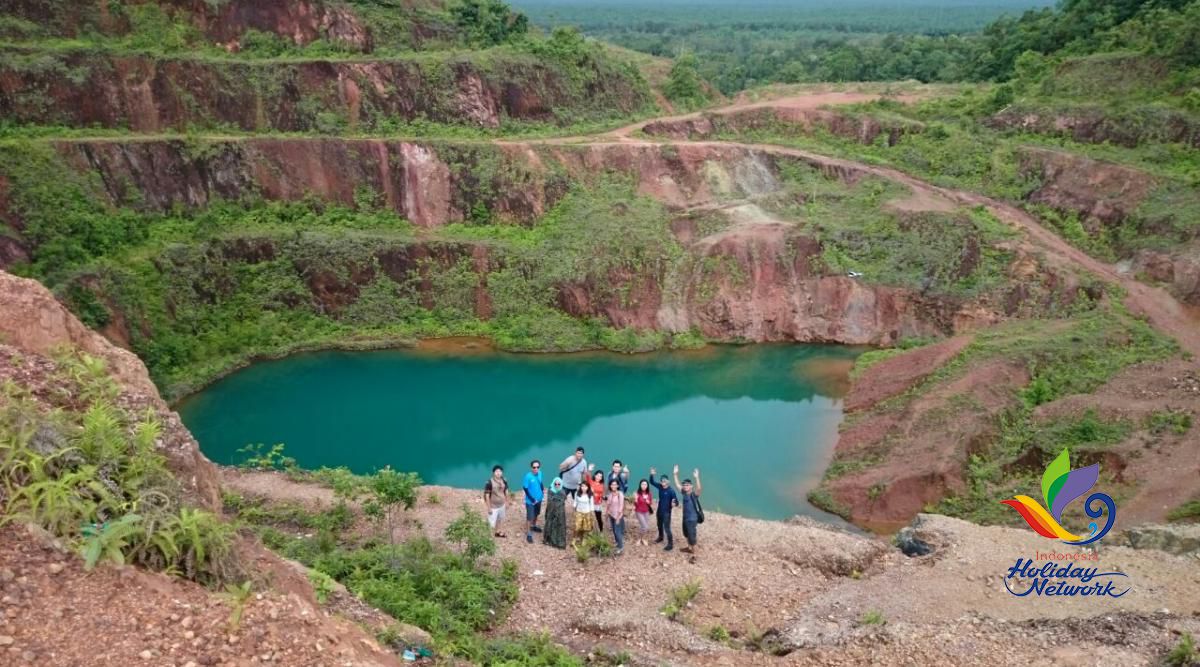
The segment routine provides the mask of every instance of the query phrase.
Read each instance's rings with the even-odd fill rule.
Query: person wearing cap
[[[679,477],[679,466],[675,464],[673,472],[675,483],[680,489],[680,502],[683,518],[683,533],[688,545],[680,551],[690,554],[696,554],[699,517],[698,499],[701,493],[700,471],[694,468],[693,475],[696,481],[693,488],[693,479],[686,479],[680,484]]]

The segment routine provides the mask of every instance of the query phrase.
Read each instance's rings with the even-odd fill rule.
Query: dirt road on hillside
[[[754,102],[743,102],[713,109],[707,109],[682,115],[659,117],[642,121],[622,127],[604,134],[599,137],[623,140],[629,140],[637,132],[652,123],[671,123],[697,119],[709,114],[726,115],[757,109],[768,108],[791,111],[800,111],[815,110],[826,106],[856,104],[873,101],[884,97],[879,94],[851,92],[816,92]],[[916,96],[901,96],[892,98],[906,103],[915,100]]]
[[[719,141],[695,141],[633,137],[635,133],[650,123],[678,121],[698,118],[705,114],[729,114],[752,109],[771,108],[794,110],[814,110],[825,106],[852,104],[879,99],[883,95],[851,92],[820,92],[749,103],[741,103],[678,116],[649,119],[599,135],[532,141],[497,142],[515,145],[528,144],[570,144],[599,146],[616,144],[654,146],[683,144],[719,147],[736,147],[797,158],[827,173],[872,175],[905,185],[913,191],[912,199],[927,206],[940,200],[966,206],[984,206],[1002,221],[1021,231],[1028,240],[1044,252],[1048,261],[1085,270],[1106,281],[1120,285],[1127,292],[1123,302],[1132,313],[1145,317],[1155,328],[1174,337],[1184,351],[1200,358],[1200,325],[1195,316],[1164,289],[1148,285],[1117,271],[1115,267],[1089,256],[1043,226],[1032,216],[1012,205],[977,193],[937,186],[895,169],[825,155],[805,150],[768,144],[753,144]],[[910,102],[918,96],[908,95],[893,98],[903,102]]]

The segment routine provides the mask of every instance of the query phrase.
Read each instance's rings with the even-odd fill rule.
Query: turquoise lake
[[[535,355],[500,353],[473,342],[448,340],[409,350],[311,353],[255,364],[220,380],[177,407],[207,456],[221,464],[237,464],[246,457],[237,451],[249,443],[286,443],[286,452],[306,468],[344,465],[360,473],[386,466],[419,473],[428,484],[480,489],[496,462],[504,466],[511,483],[517,487],[531,459],[539,458],[549,473],[579,445],[586,447],[587,459],[606,471],[615,457],[630,465],[634,482],[647,476],[650,465],[663,472],[678,462],[683,477],[701,468],[707,509],[760,518],[782,519],[798,514],[831,519],[807,503],[805,494],[817,484],[830,458],[842,416],[841,399],[849,366],[859,350],[835,346],[791,345],[711,346],[695,351],[624,355],[606,353]]]

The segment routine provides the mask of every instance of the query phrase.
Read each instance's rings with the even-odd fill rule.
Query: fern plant
[[[85,570],[91,570],[98,562],[108,562],[118,565],[124,565],[126,561],[125,551],[142,536],[141,522],[143,518],[135,514],[128,514],[115,521],[107,522],[94,529],[84,531],[84,538],[81,550],[84,560]]]
[[[7,507],[8,518],[22,516],[36,523],[52,533],[67,536],[79,535],[83,524],[95,522],[104,511],[115,508],[116,500],[105,486],[97,479],[95,466],[84,466],[78,469],[65,473],[59,477],[41,480],[17,489],[12,495]]]
[[[184,575],[193,579],[223,579],[223,573],[219,571],[219,564],[224,561],[231,549],[232,527],[213,514],[202,510],[183,508],[178,514],[165,520],[161,530],[167,532],[178,551],[177,563]]]

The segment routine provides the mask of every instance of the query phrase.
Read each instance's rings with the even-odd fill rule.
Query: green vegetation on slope
[[[23,4],[0,16],[0,70],[6,78],[0,134],[11,136],[59,136],[65,133],[110,134],[124,129],[226,132],[305,132],[323,134],[453,134],[455,128],[484,129],[484,135],[617,122],[655,110],[651,92],[637,67],[611,49],[566,27],[547,35],[529,31],[525,18],[498,0],[457,0],[442,10],[382,0],[359,0],[349,6],[365,26],[352,45],[323,34],[306,43],[299,35],[246,30],[231,41],[204,32],[206,18],[190,15],[184,8],[166,3],[110,3],[109,11],[98,13],[94,3],[72,2],[58,8],[38,6],[31,19],[20,18]],[[45,22],[39,30],[3,29],[39,21]],[[133,79],[148,81],[146,89],[131,90]],[[61,20],[59,28],[41,14]],[[497,111],[503,128],[494,128]],[[283,5],[271,10],[283,15]],[[94,103],[79,102],[92,95]]]
[[[422,536],[397,543],[389,537],[399,525],[380,520],[380,507],[389,503],[410,509],[417,500],[414,495],[399,503],[389,484],[380,484],[388,476],[407,480],[402,487],[415,492],[415,477],[382,471],[364,477],[341,468],[304,471],[287,464],[283,457],[256,457],[256,466],[280,469],[290,477],[309,483],[323,483],[332,486],[338,499],[334,506],[315,511],[288,502],[277,502],[227,493],[224,499],[225,509],[258,535],[268,547],[311,568],[319,581],[323,576],[346,586],[353,594],[397,620],[431,632],[437,653],[470,660],[473,664],[525,666],[546,665],[580,666],[582,662],[544,636],[485,636],[504,621],[517,596],[515,561],[492,562],[496,547],[487,524],[477,512],[465,511],[445,529],[445,541],[458,547],[455,551]],[[378,639],[399,649],[405,648],[394,628],[382,628]]]
[[[156,449],[162,426],[153,415],[139,415],[115,405],[120,389],[108,374],[103,361],[95,358],[65,354],[57,358],[52,393],[66,403],[53,412],[44,413],[27,388],[10,382],[0,388],[0,483],[4,484],[2,522],[17,520],[33,522],[80,551],[88,568],[104,562],[127,563],[173,573],[214,587],[232,581],[243,574],[232,545],[233,528],[215,514],[187,505],[181,487]]]

